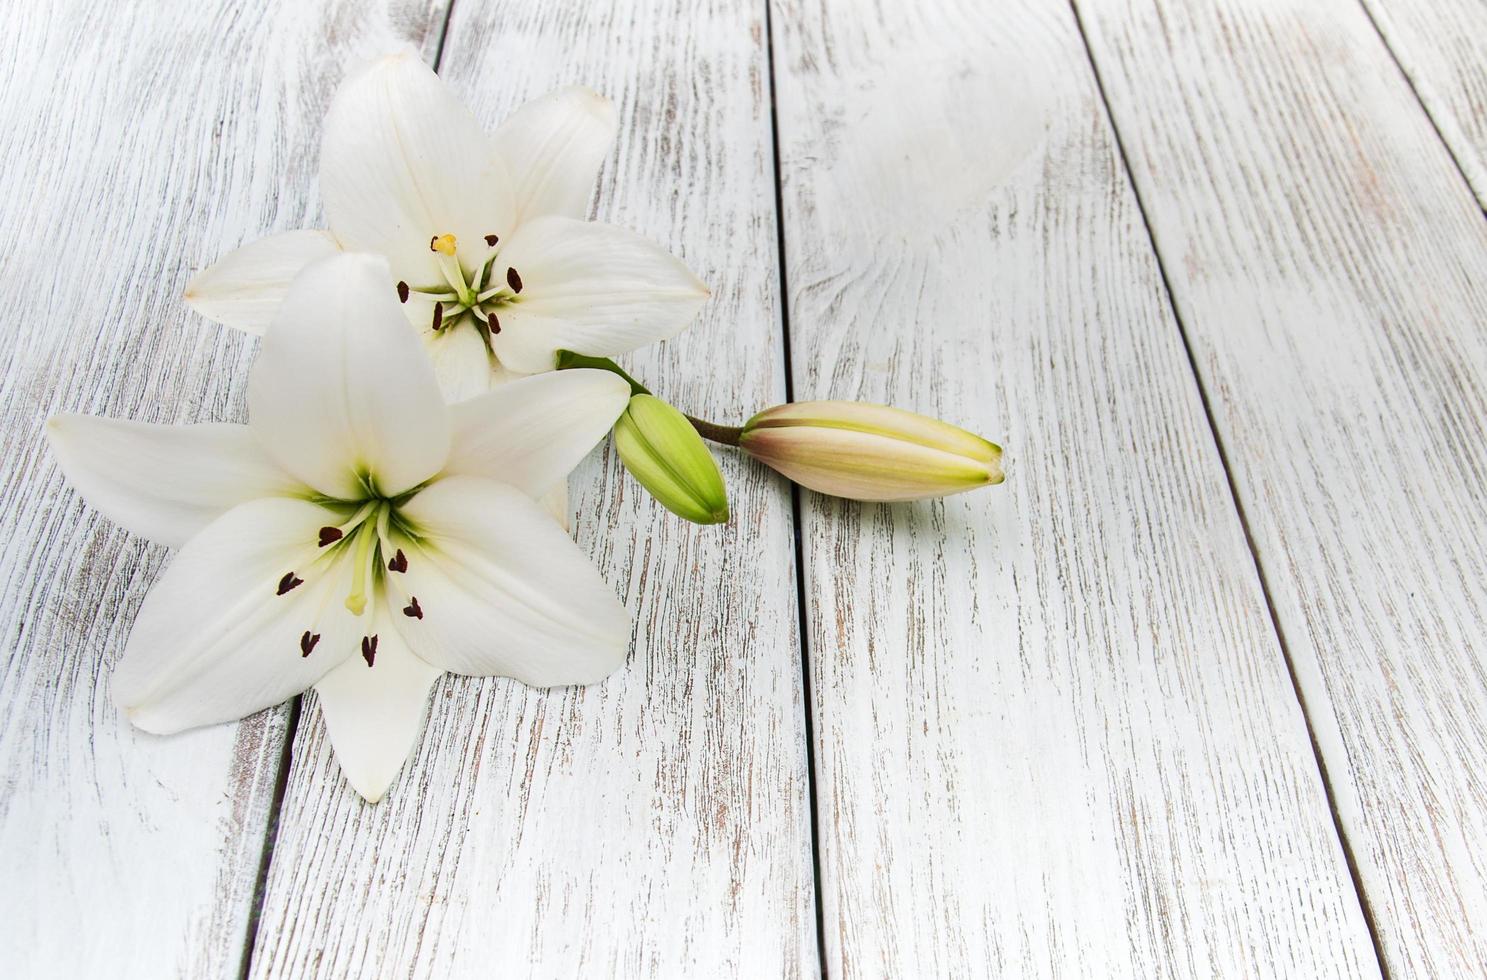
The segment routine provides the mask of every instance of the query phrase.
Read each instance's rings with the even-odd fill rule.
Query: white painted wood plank
[[[1090,3],[1086,15],[1091,41],[1217,422],[1373,914],[1390,977],[1475,977],[1487,973],[1487,781],[1487,505],[1487,443],[1487,222],[1380,38],[1356,3],[1279,0],[1265,4],[1145,1],[1123,5]]]
[[[930,413],[1006,440],[1010,475],[1004,486],[932,503],[886,507],[804,496],[803,541],[816,733],[826,971],[837,977],[1378,977],[1377,965],[1291,683],[1183,348],[1071,11],[1063,2],[864,4],[782,0],[773,6],[789,309],[797,396],[879,400]]]
[[[287,713],[279,708],[235,724],[164,739],[131,730],[108,696],[108,681],[141,600],[166,562],[166,553],[113,527],[67,490],[43,445],[41,425],[55,411],[80,410],[157,421],[239,418],[251,344],[188,313],[178,296],[195,263],[267,228],[298,225],[309,215],[303,147],[348,50],[361,42],[429,38],[443,17],[423,1],[379,5],[285,2],[251,10],[233,3],[116,4],[72,0],[9,4],[0,48],[0,296],[9,315],[0,337],[0,524],[5,560],[0,567],[0,881],[0,974],[9,977],[224,977],[238,974]]]
[[[274,855],[253,969],[254,977],[402,976],[407,977],[789,977],[813,974],[817,963],[797,613],[788,495],[781,482],[725,459],[735,519],[725,528],[695,528],[664,512],[628,478],[608,450],[584,466],[572,481],[579,539],[637,616],[638,635],[629,667],[597,688],[535,691],[509,681],[447,678],[435,688],[435,707],[420,748],[382,804],[368,807],[338,780],[314,704],[307,702]],[[763,6],[636,0],[601,5],[574,3],[456,3],[443,63],[445,74],[490,127],[522,101],[561,84],[584,82],[606,93],[620,105],[621,137],[598,189],[598,216],[640,230],[685,258],[713,287],[714,298],[688,334],[633,359],[636,373],[687,410],[729,417],[783,398]]]
[[[1362,0],[1472,187],[1481,205],[1487,209],[1487,4],[1479,0]]]

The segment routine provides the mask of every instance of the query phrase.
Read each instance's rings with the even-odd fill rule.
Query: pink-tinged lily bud
[[[965,430],[928,417],[882,405],[839,401],[819,401],[784,404],[761,412],[747,422],[738,441],[741,449],[799,484],[825,494],[867,501],[904,501],[949,495],[1004,481],[1000,447]]]

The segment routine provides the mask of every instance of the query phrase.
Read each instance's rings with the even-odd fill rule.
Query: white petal
[[[366,254],[345,253],[317,262],[297,278],[265,337],[249,381],[250,425],[263,445],[282,467],[320,492],[341,499],[359,499],[363,493],[358,474],[369,474],[381,494],[393,496],[415,486],[440,469],[447,458],[450,436],[448,416],[428,357],[401,312],[383,260]]]
[[[344,548],[322,553],[317,547],[317,529],[335,520],[335,515],[318,504],[275,497],[235,506],[189,541],[146,597],[112,681],[115,699],[136,725],[151,732],[164,733],[240,718],[302,692],[353,651],[360,637],[359,620],[345,609],[344,600],[350,589],[350,565]],[[292,571],[304,582],[280,595],[283,576]],[[307,631],[320,636],[308,656],[302,655],[301,639]]]
[[[334,753],[348,781],[361,796],[374,803],[380,800],[400,770],[423,729],[430,687],[442,672],[414,656],[395,628],[384,626],[376,630],[377,644],[370,666],[359,651],[320,680],[315,687]]]
[[[307,494],[309,489],[285,473],[262,449],[246,426],[221,423],[182,425],[160,425],[65,413],[49,420],[45,431],[63,473],[85,500],[115,523],[154,541],[177,548],[233,506],[259,497]]]
[[[433,287],[445,282],[429,240],[438,235],[455,234],[468,272],[490,252],[482,237],[493,234],[504,239],[514,226],[510,179],[503,162],[471,113],[411,49],[375,62],[344,81],[326,116],[320,168],[321,193],[331,229],[343,247],[380,253],[387,257],[397,277],[415,287]]]
[[[386,575],[386,588],[418,599],[423,618],[401,617],[397,624],[416,655],[433,665],[462,674],[512,676],[535,686],[591,683],[624,665],[630,633],[628,614],[583,553],[534,501],[508,486],[476,477],[450,477],[436,482],[413,498],[401,511],[414,524],[419,541],[395,535],[407,558],[407,572]]]
[[[571,531],[570,522],[570,506],[567,479],[560,481],[538,499],[538,503],[552,516],[564,531]]]
[[[498,311],[503,330],[492,339],[499,360],[513,369],[529,373],[553,369],[556,350],[566,349],[589,355],[612,357],[673,336],[688,324],[709,295],[707,288],[677,259],[644,238],[612,225],[546,216],[521,225],[500,253],[497,266],[516,269],[523,283],[522,293]]]
[[[450,407],[454,436],[445,473],[481,476],[513,486],[535,499],[554,489],[612,427],[630,400],[630,385],[609,371],[581,369],[536,375],[498,387],[481,396]]]
[[[478,331],[467,319],[452,327],[434,333],[425,326],[421,333],[445,402],[456,402],[482,395],[500,383],[499,366],[491,355]]]
[[[188,305],[209,319],[254,334],[263,333],[296,275],[311,263],[340,251],[335,237],[325,230],[300,230],[268,236],[232,251],[192,278],[187,284],[184,297]]]
[[[600,167],[613,142],[617,128],[617,116],[612,102],[588,88],[573,85],[524,104],[499,127],[493,137],[494,146],[504,159],[515,185],[516,224],[544,215],[558,215],[576,218],[585,218]]]

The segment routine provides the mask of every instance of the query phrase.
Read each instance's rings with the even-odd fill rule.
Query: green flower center
[[[491,336],[500,332],[498,311],[515,303],[523,287],[522,278],[514,268],[507,266],[503,277],[499,281],[496,276],[499,236],[492,234],[483,237],[487,252],[470,270],[465,267],[458,250],[458,241],[452,233],[431,237],[429,248],[434,254],[444,282],[432,285],[412,286],[401,280],[397,285],[399,300],[405,304],[414,292],[433,301],[430,326],[436,334],[456,327],[467,319],[479,332],[489,349]]]

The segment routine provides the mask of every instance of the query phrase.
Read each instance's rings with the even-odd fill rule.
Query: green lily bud
[[[720,524],[730,519],[726,491],[722,477],[708,448],[685,415],[663,401],[647,393],[632,397],[613,430],[614,442],[622,462],[634,477],[666,508],[681,517],[698,524]]]
[[[739,437],[739,448],[797,483],[825,494],[867,501],[902,501],[944,496],[1004,481],[1000,447],[967,431],[932,418],[881,405],[836,400],[784,404],[758,413],[746,423]]]

